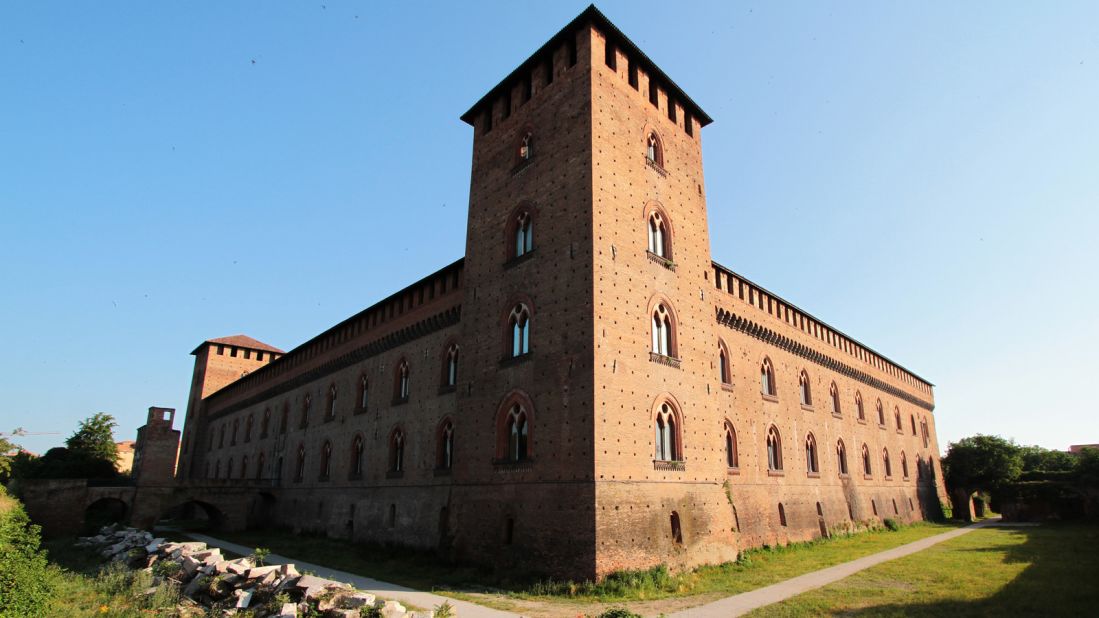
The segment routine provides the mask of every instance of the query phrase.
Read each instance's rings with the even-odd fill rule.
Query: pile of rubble
[[[170,542],[141,530],[109,526],[101,529],[99,535],[79,538],[76,545],[95,548],[107,560],[127,563],[129,568],[149,570],[154,576],[154,584],[173,583],[179,586],[182,596],[202,606],[221,609],[221,615],[245,614],[260,618],[290,618],[319,615],[328,618],[357,618],[364,616],[387,618],[434,618],[433,611],[409,611],[398,602],[378,599],[372,594],[356,590],[347,584],[299,573],[292,564],[261,566],[254,564],[251,558],[226,559],[216,547],[209,548],[202,542]]]

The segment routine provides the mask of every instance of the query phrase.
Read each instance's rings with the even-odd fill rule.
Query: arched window
[[[806,465],[807,473],[812,474],[819,474],[819,469],[817,453],[817,447],[815,439],[812,433],[809,433],[806,438],[805,447]]]
[[[409,377],[410,372],[408,362],[403,360],[397,365],[396,378],[396,389],[395,398],[397,402],[403,402],[409,399],[410,386]]]
[[[511,340],[510,351],[512,357],[520,357],[530,352],[530,312],[526,305],[519,303],[513,309],[508,320],[508,327]]]
[[[926,419],[922,419],[921,424],[921,432],[923,444],[924,448],[928,448],[929,444],[929,427]]]
[[[885,477],[890,479],[892,475],[891,470],[891,463],[888,450],[884,448],[882,454],[884,467]]]
[[[221,426],[218,439],[218,447],[219,449],[224,447],[225,438],[226,430],[226,425],[223,423]]]
[[[673,511],[670,517],[671,533],[673,542],[677,544],[683,544],[683,538],[680,517],[677,511]]]
[[[356,435],[352,441],[351,450],[351,457],[350,476],[353,478],[361,478],[363,471],[364,445],[364,441],[362,435]]]
[[[533,237],[532,218],[530,212],[524,211],[517,215],[515,222],[515,233],[513,257],[520,257],[531,252],[533,248]]]
[[[865,476],[872,476],[872,470],[870,454],[869,450],[866,444],[863,444],[862,449],[863,470]]]
[[[675,357],[673,322],[671,314],[663,303],[657,305],[652,314],[652,353],[662,356],[669,357]]]
[[[883,405],[879,398],[876,403],[876,408],[878,419],[878,423],[881,427],[885,427],[886,423],[884,415]]]
[[[777,392],[776,388],[774,371],[773,366],[769,358],[765,358],[761,366],[761,392],[765,395],[775,397]]]
[[[444,371],[444,386],[453,387],[457,385],[459,351],[459,347],[456,343],[449,346],[446,357],[446,361]]]
[[[262,451],[258,456],[257,461],[255,477],[257,480],[261,479],[263,474],[265,463],[265,455]]]
[[[670,244],[667,226],[662,216],[659,212],[654,212],[649,216],[648,225],[648,251],[656,256],[667,259],[671,259]]]
[[[812,406],[812,401],[811,386],[809,377],[806,371],[802,370],[799,376],[799,389],[801,404],[803,406]]]
[[[444,419],[439,428],[437,439],[437,445],[436,468],[440,470],[451,470],[453,461],[453,443],[454,431],[453,424],[450,419]]]
[[[767,435],[766,448],[767,446],[768,468],[769,471],[779,471],[783,470],[781,439],[777,427],[772,425],[769,429]]]
[[[518,155],[520,162],[527,161],[531,159],[533,155],[533,138],[532,133],[528,132],[521,139],[518,151]]]
[[[214,478],[216,479],[220,479],[221,464],[220,459],[215,462]]]
[[[239,426],[239,419],[234,419],[232,425],[232,429],[230,442],[230,446],[236,445],[237,441],[237,437]]]
[[[787,525],[787,520],[785,511],[783,503],[778,503],[778,508],[779,522],[781,526],[786,527]]]
[[[910,415],[911,432],[912,436],[916,436],[917,434],[916,423],[914,415]]]
[[[857,417],[859,421],[864,422],[866,421],[862,397],[860,392],[856,392],[855,403],[856,405]]]
[[[389,468],[390,472],[402,472],[404,468],[403,460],[404,456],[405,438],[401,429],[397,428],[392,431],[389,443]]]
[[[246,443],[250,442],[252,434],[254,422],[254,416],[250,413],[246,419],[244,441]]]
[[[264,438],[268,437],[271,415],[271,409],[267,407],[264,411],[263,416],[261,423],[260,438]]]
[[[658,461],[682,461],[679,428],[679,420],[675,408],[665,402],[660,407],[656,414],[655,423],[655,454],[654,459]]]
[[[249,461],[247,455],[242,457],[241,464],[241,468],[239,478],[242,479],[247,479],[247,473],[248,465]]]
[[[832,410],[831,411],[834,416],[841,416],[841,405],[838,387],[834,381],[830,384],[830,397]]]
[[[336,417],[336,406],[338,394],[337,386],[334,384],[330,386],[328,397],[328,402],[326,414],[326,419],[331,420]]]
[[[838,469],[841,476],[845,476],[848,475],[848,470],[845,445],[842,440],[838,440],[836,448]]]
[[[524,461],[528,458],[528,448],[529,426],[526,410],[517,403],[512,406],[507,415],[504,428],[507,439],[507,461],[514,462]]]
[[[921,455],[917,454],[916,466],[917,472],[917,480],[923,481],[925,475],[924,464]]]
[[[663,165],[663,157],[662,146],[658,138],[655,133],[650,133],[647,138],[646,143],[646,158],[649,163],[652,163],[662,167]]]
[[[297,453],[297,459],[295,473],[295,481],[301,482],[304,478],[305,462],[305,449],[304,445],[299,445]]]
[[[726,421],[725,426],[725,447],[727,467],[731,469],[739,468],[739,461],[737,439],[736,432],[732,424]]]
[[[724,343],[719,341],[718,348],[718,358],[719,378],[721,383],[727,385],[731,384],[731,372],[729,355]]]
[[[321,459],[320,480],[327,480],[330,478],[331,466],[331,456],[332,452],[331,443],[326,440],[322,445]]]
[[[903,432],[902,417],[899,408],[895,406],[895,420],[896,430],[899,432]]]
[[[360,412],[365,412],[368,407],[368,402],[369,384],[366,375],[360,376],[358,397],[359,409]]]
[[[309,413],[311,406],[311,396],[306,394],[303,399],[300,423],[300,427],[303,428],[308,425],[308,421]]]
[[[230,457],[227,462],[226,479],[232,479],[233,477],[234,461],[232,457]]]
[[[909,471],[906,456],[903,450],[900,456],[902,471],[903,479],[907,480],[909,477]]]

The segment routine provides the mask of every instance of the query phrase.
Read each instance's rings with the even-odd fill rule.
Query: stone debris
[[[375,595],[356,590],[347,584],[309,574],[300,574],[293,564],[258,566],[250,558],[228,559],[217,549],[200,542],[169,542],[148,532],[114,525],[101,528],[98,535],[78,538],[76,545],[95,549],[107,561],[124,562],[128,567],[153,572],[155,584],[173,581],[182,592],[181,604],[206,608],[207,615],[226,616],[240,615],[242,611],[257,618],[294,618],[317,615],[327,618],[357,618],[373,607],[374,614],[387,618],[435,618],[432,611],[410,611],[397,601],[378,599]],[[145,590],[144,595],[156,594],[157,586]]]

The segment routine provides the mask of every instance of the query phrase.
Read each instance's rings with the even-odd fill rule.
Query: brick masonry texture
[[[283,355],[207,342],[198,347],[176,482],[236,487],[254,515],[248,520],[359,541],[409,545],[495,566],[583,579],[663,563],[678,568],[730,560],[746,547],[810,539],[845,521],[890,517],[909,522],[934,515],[941,495],[931,384],[712,261],[700,137],[708,118],[595,9],[588,9],[464,116],[475,130],[465,257]],[[501,414],[520,401],[529,417],[529,458],[519,463],[501,462]],[[665,402],[676,411],[680,454],[671,462],[655,461],[654,416]],[[522,302],[531,313],[530,354],[508,359],[508,312]],[[674,358],[651,357],[651,315],[660,303],[674,316]],[[647,218],[656,211],[669,223],[670,261],[647,253]],[[533,219],[534,250],[520,259],[510,259],[515,220],[524,212]],[[768,470],[766,436],[772,426],[781,434],[782,471]],[[440,429],[448,422],[454,429],[453,466],[440,466]],[[761,394],[759,369],[766,358],[774,367],[776,395]],[[458,383],[445,387],[447,350],[459,348]],[[651,134],[661,142],[661,166],[648,163],[645,146]],[[818,472],[808,472],[805,445],[810,433],[817,444]],[[392,470],[394,432],[404,436],[402,470]],[[735,429],[737,466],[727,465],[726,426]],[[410,368],[407,402],[396,398],[402,362]],[[798,376],[808,375],[813,405],[801,405]],[[719,377],[718,346],[728,351],[729,380]],[[519,146],[525,134],[533,136],[533,157],[520,159]],[[353,473],[356,438],[364,443],[362,473]],[[849,474],[839,474],[836,447],[843,440]],[[862,474],[862,445],[871,453],[872,473]],[[856,418],[855,393],[862,397],[866,420]],[[834,381],[841,407],[833,411],[829,391]],[[883,449],[888,449],[893,475],[884,474]],[[885,410],[885,426],[877,422],[878,399]],[[650,79],[655,85],[657,106],[650,102]]]

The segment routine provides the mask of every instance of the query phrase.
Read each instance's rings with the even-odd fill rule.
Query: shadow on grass
[[[1028,565],[1019,575],[991,596],[976,601],[946,601],[921,603],[915,598],[912,603],[880,605],[847,611],[843,615],[870,616],[890,615],[950,617],[979,616],[1075,616],[1095,615],[1099,602],[1099,525],[1077,524],[1052,524],[1040,527],[999,527],[1012,534],[1026,536],[1026,541],[1006,547],[1005,563],[1024,563]],[[1003,552],[1005,547],[967,549],[972,552]]]

